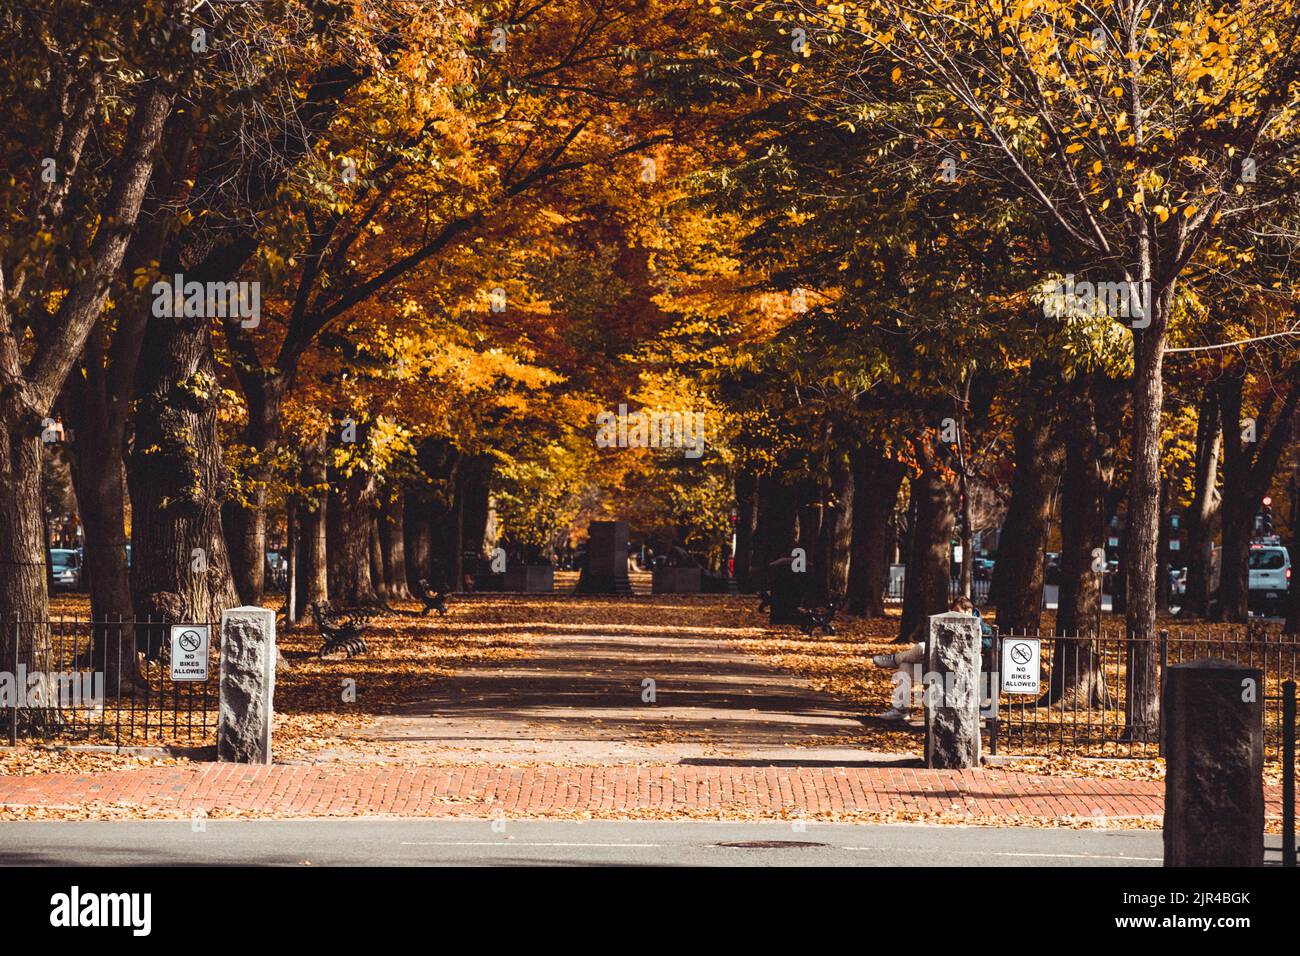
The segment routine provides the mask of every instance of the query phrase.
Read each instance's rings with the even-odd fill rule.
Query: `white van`
[[[1284,546],[1255,544],[1251,546],[1248,559],[1248,574],[1249,600],[1252,608],[1273,614],[1280,613],[1284,607],[1291,577],[1291,564],[1288,551]]]

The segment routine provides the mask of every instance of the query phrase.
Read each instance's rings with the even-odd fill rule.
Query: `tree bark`
[[[753,561],[758,505],[758,478],[752,471],[742,468],[737,470],[734,481],[736,517],[735,526],[735,551],[733,557],[733,569],[738,591],[742,593],[752,593],[757,590],[751,568]]]
[[[1288,553],[1293,556],[1300,555],[1300,448],[1298,448],[1296,461],[1292,471],[1288,487],[1290,503]],[[1293,574],[1288,591],[1287,608],[1282,632],[1290,636],[1300,634],[1300,582],[1293,567]]]
[[[312,604],[329,600],[327,527],[329,495],[325,437],[323,433],[318,440],[305,448],[302,475],[304,491],[300,498],[298,514],[300,567],[298,574],[299,582],[297,590],[298,618],[305,617]]]
[[[380,511],[377,502],[372,508],[367,518],[369,543],[370,571],[372,586],[380,603],[387,603],[389,597],[387,587],[387,581],[385,575]]]
[[[1061,443],[1055,439],[1050,403],[1045,397],[1032,392],[1023,405],[1013,431],[1015,466],[1007,512],[1002,527],[991,589],[997,597],[997,625],[1003,632],[1040,627],[1043,599],[1044,552],[1050,520],[1051,500],[1060,472],[1063,455]]]
[[[1180,616],[1204,618],[1209,615],[1215,520],[1218,514],[1219,504],[1217,490],[1218,464],[1221,442],[1221,414],[1217,388],[1206,387],[1199,403],[1194,474],[1194,490],[1187,523],[1188,568]]]
[[[912,643],[925,640],[928,632],[928,616],[946,612],[949,605],[948,597],[951,572],[951,539],[955,524],[956,492],[952,485],[944,479],[929,449],[918,447],[918,456],[921,472],[910,480],[911,493],[916,507],[911,549],[907,566],[907,584],[898,639],[899,643]]]
[[[1127,655],[1129,694],[1126,704],[1126,734],[1133,740],[1152,740],[1159,732],[1159,657],[1156,639],[1156,590],[1159,507],[1163,357],[1174,286],[1172,280],[1153,291],[1150,326],[1134,332],[1135,370],[1133,384],[1132,472],[1129,489],[1125,534],[1125,584],[1126,622],[1129,639]],[[1149,262],[1141,271],[1144,278],[1151,276]]]
[[[408,584],[413,593],[419,593],[419,581],[423,578],[435,583],[433,578],[432,555],[431,497],[424,487],[409,487],[403,497],[404,514],[403,527],[405,538],[405,549]]]
[[[132,511],[132,598],[136,616],[175,621],[218,622],[222,610],[238,604],[229,566],[221,520],[221,503],[227,488],[218,424],[220,386],[212,356],[208,319],[152,317],[140,363],[142,379],[134,419],[134,441],[127,465]],[[157,633],[150,637],[150,654],[156,654]]]
[[[405,507],[404,496],[400,487],[384,497],[381,513],[381,537],[385,585],[389,600],[411,600],[411,593],[408,587],[408,575],[405,556]]]
[[[250,464],[243,478],[248,492],[240,500],[232,499],[223,503],[223,525],[226,529],[233,576],[237,589],[246,603],[261,604],[264,596],[267,546],[267,491],[274,474],[270,463],[280,447],[281,433],[280,419],[285,375],[260,375],[253,381],[244,381],[243,387],[250,418],[239,439],[249,448]]]
[[[286,587],[285,612],[287,621],[291,626],[299,620],[297,609],[299,605],[297,596],[300,589],[299,575],[300,571],[300,552],[298,515],[300,504],[296,496],[287,497],[286,506]]]
[[[1078,379],[1067,397],[1069,409],[1065,433],[1065,457],[1060,498],[1061,559],[1055,632],[1061,635],[1094,638],[1100,635],[1107,532],[1107,492],[1114,473],[1114,444],[1109,433],[1118,426],[1117,403],[1112,382],[1097,376]],[[1052,677],[1044,703],[1058,702],[1071,706],[1098,706],[1107,701],[1102,662],[1096,645],[1079,641],[1061,641],[1056,644],[1052,668]]]
[[[889,549],[890,525],[905,469],[903,465],[884,453],[878,446],[863,446],[854,455],[854,499],[852,517],[852,539],[846,611],[867,618],[884,617],[884,595],[888,586],[890,558]]]
[[[350,474],[330,468],[329,499],[326,516],[328,563],[328,586],[332,601],[344,606],[376,605],[380,600],[371,575],[371,530],[373,522],[374,475],[357,462],[352,462]],[[367,440],[368,425],[362,423],[357,426],[357,445],[363,448]]]
[[[828,497],[823,512],[818,558],[818,565],[827,599],[843,607],[847,597],[853,526],[854,488],[854,472],[850,462],[835,454],[830,465],[827,486]]]
[[[1283,449],[1290,440],[1297,405],[1300,401],[1300,362],[1292,370],[1293,379],[1283,398],[1275,398],[1256,414],[1253,426],[1254,442],[1243,441],[1243,403],[1247,372],[1244,361],[1236,360],[1220,381],[1220,401],[1223,414],[1224,467],[1223,472],[1222,543],[1220,555],[1220,588],[1212,616],[1219,620],[1245,622],[1249,615],[1248,559],[1255,518],[1270,485]]]
[[[41,422],[47,417],[102,310],[113,277],[121,265],[152,174],[155,153],[171,104],[171,95],[163,90],[160,82],[150,81],[141,86],[107,200],[99,211],[101,222],[89,251],[90,269],[68,280],[69,288],[27,362],[23,363],[24,333],[16,327],[7,305],[8,293],[4,271],[0,266],[0,620],[21,619],[44,623],[48,618],[48,589],[42,525],[41,476]],[[48,651],[49,628],[43,623],[32,626],[15,659],[11,643],[0,640],[0,669],[13,673],[20,663],[37,670],[40,657]],[[29,290],[28,298],[37,299],[40,290]]]
[[[476,456],[466,460],[458,472],[457,492],[463,503],[461,507],[462,517],[461,552],[472,551],[477,557],[483,554],[489,514],[491,464],[488,458]]]
[[[818,562],[823,520],[824,498],[825,494],[822,481],[817,478],[806,478],[796,485],[798,525],[797,547],[803,550],[807,566],[807,572],[818,575],[816,591],[822,591],[821,583],[825,575],[825,568],[818,566]],[[821,600],[819,595],[810,600]]]
[[[784,557],[790,557],[794,546],[798,512],[794,489],[782,483],[776,474],[761,476],[759,487],[759,509],[756,521],[756,542],[754,550],[754,563],[751,567],[751,574],[754,580],[766,584],[766,574],[768,566],[771,562]]]

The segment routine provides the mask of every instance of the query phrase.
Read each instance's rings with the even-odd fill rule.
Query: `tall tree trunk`
[[[221,518],[221,503],[227,487],[218,424],[220,388],[213,359],[207,318],[152,318],[140,362],[142,380],[134,418],[134,441],[127,465],[132,511],[132,597],[136,616],[199,622],[218,621],[223,610],[239,603],[231,577]],[[151,628],[150,654],[156,654],[159,631]]]
[[[1002,527],[991,589],[997,598],[997,625],[1003,632],[1040,627],[1043,599],[1044,552],[1050,519],[1051,500],[1060,472],[1063,450],[1060,442],[1055,440],[1051,415],[1053,404],[1035,391],[1026,400],[1013,430],[1015,469],[1008,508]]]
[[[267,546],[267,486],[275,478],[272,464],[282,439],[281,412],[284,392],[291,378],[283,373],[258,369],[255,373],[247,371],[240,377],[250,418],[239,439],[248,447],[249,464],[243,478],[248,491],[239,499],[227,500],[223,506],[223,524],[226,529],[234,579],[238,591],[247,603],[260,604],[265,590],[265,573]]]
[[[878,446],[864,446],[854,453],[854,498],[852,514],[852,539],[846,607],[847,612],[869,618],[884,617],[884,594],[888,586],[890,557],[889,550],[890,525],[905,469],[903,465],[887,455]]]
[[[1114,457],[1107,430],[1115,425],[1115,415],[1106,411],[1117,406],[1108,381],[1097,377],[1077,380],[1068,397],[1069,409],[1065,435],[1065,458],[1060,499],[1061,559],[1055,632],[1065,636],[1096,637],[1100,634],[1107,531],[1107,492],[1113,476]],[[1056,646],[1047,701],[1087,706],[1100,705],[1107,699],[1102,664],[1095,644],[1062,640]]]
[[[1300,556],[1300,446],[1296,450],[1297,459],[1293,467],[1288,486],[1290,509],[1288,524],[1291,533],[1287,543],[1289,554],[1293,556]],[[1300,582],[1293,567],[1293,575],[1288,589],[1287,604],[1283,632],[1288,635],[1300,635]]]
[[[1242,408],[1246,371],[1244,363],[1235,363],[1220,381],[1220,397],[1224,418],[1224,448],[1222,523],[1222,545],[1220,555],[1220,586],[1213,616],[1220,621],[1245,622],[1248,618],[1248,556],[1255,515],[1260,503],[1251,499],[1250,484],[1250,444],[1242,439]]]
[[[387,602],[389,597],[387,587],[387,582],[385,574],[380,512],[376,503],[372,508],[367,520],[369,531],[370,573],[372,586],[381,604]]]
[[[1160,528],[1158,536],[1157,557],[1157,611],[1163,613],[1168,613],[1170,592],[1169,582],[1170,570],[1169,526],[1171,513],[1170,494],[1170,481],[1167,476],[1161,480],[1159,504]]]
[[[751,566],[751,579],[768,587],[767,566],[777,559],[790,557],[794,547],[798,508],[794,489],[782,483],[777,474],[761,476],[759,487],[759,504],[755,535],[754,562]]]
[[[344,606],[374,605],[380,600],[371,575],[371,535],[375,489],[374,474],[354,460],[349,474],[330,468],[329,497],[327,513],[328,586],[332,601]],[[364,423],[357,425],[356,444],[359,451],[368,445],[369,425]]]
[[[756,589],[751,571],[755,541],[756,524],[758,512],[758,477],[750,470],[739,468],[736,473],[734,482],[736,515],[735,526],[735,549],[733,557],[733,569],[739,593],[753,593]]]
[[[1154,289],[1149,327],[1134,331],[1135,369],[1133,387],[1132,475],[1130,480],[1124,542],[1126,622],[1129,638],[1127,658],[1130,694],[1126,703],[1126,733],[1131,739],[1151,740],[1159,730],[1159,656],[1156,641],[1156,592],[1163,381],[1162,372],[1167,327],[1174,289],[1172,281]],[[1146,263],[1141,275],[1147,279],[1152,263]]]
[[[467,459],[459,471],[457,489],[463,503],[461,507],[462,517],[461,550],[479,556],[483,554],[489,514],[491,465],[487,458],[479,456]]]
[[[381,514],[382,553],[386,591],[390,600],[411,600],[411,595],[407,581],[408,575],[405,557],[405,533],[404,529],[405,507],[403,491],[399,487],[384,496]]]
[[[798,504],[798,531],[797,546],[804,551],[808,571],[824,578],[824,568],[818,566],[818,558],[822,529],[825,492],[822,479],[819,475],[817,478],[807,478],[797,484],[796,489]],[[821,586],[817,585],[814,590],[821,591]]]
[[[918,446],[918,459],[922,470],[910,483],[911,494],[916,507],[911,550],[907,564],[907,584],[898,639],[902,644],[925,640],[928,633],[928,616],[946,612],[949,605],[948,596],[951,571],[951,539],[955,525],[956,491],[941,475],[929,449]]]
[[[299,619],[305,617],[312,604],[329,600],[328,569],[328,513],[329,497],[326,461],[327,448],[324,433],[304,450],[302,476],[304,491],[300,498],[298,514],[300,567],[297,594]]]
[[[26,428],[0,428],[0,585],[3,589],[4,630],[0,637],[0,670],[13,675],[20,664],[32,671],[41,669],[40,663],[48,645],[49,629],[43,622],[48,619],[47,568],[44,550],[43,510],[41,492],[41,444],[39,422],[30,422]],[[16,657],[13,643],[16,636],[18,641]]]
[[[140,84],[107,199],[96,211],[99,224],[85,259],[89,266],[65,277],[67,286],[51,322],[42,322],[46,334],[28,336],[27,329],[10,314],[10,294],[4,269],[0,266],[0,621],[25,620],[37,623],[18,627],[17,654],[10,640],[0,640],[0,670],[14,673],[20,663],[32,670],[41,670],[49,650],[47,570],[42,526],[41,445],[42,420],[49,414],[102,311],[112,279],[121,266],[151,178],[158,146],[173,99],[160,78]],[[99,99],[96,91],[65,133],[83,143]],[[26,289],[28,300],[42,300],[48,290]],[[57,147],[81,151],[69,141]],[[87,214],[79,219],[84,225],[94,218]],[[38,206],[42,216],[49,207]]]
[[[408,487],[403,497],[403,529],[405,537],[405,562],[410,590],[419,594],[419,582],[422,578],[434,583],[432,561],[432,534],[431,519],[432,499],[424,487]]]
[[[828,496],[823,515],[818,557],[818,566],[827,598],[842,606],[847,597],[853,522],[854,490],[854,472],[850,462],[837,455],[831,458],[827,487]]]
[[[1290,367],[1290,385],[1280,398],[1275,392],[1251,423],[1254,441],[1244,440],[1242,410],[1246,371],[1244,362],[1237,360],[1220,381],[1220,398],[1224,421],[1223,431],[1224,459],[1220,585],[1214,616],[1219,620],[1244,621],[1248,618],[1248,558],[1255,517],[1270,486],[1283,450],[1291,439],[1297,407],[1300,403],[1300,361]]]
[[[88,580],[92,620],[100,622],[130,620],[132,612],[126,544],[126,481],[121,454],[81,459],[90,449],[83,445],[71,459],[71,470],[84,536],[83,571]],[[120,627],[94,626],[93,657],[96,668],[104,672],[106,688],[118,687],[118,663],[131,657],[130,641],[121,642],[125,631]]]
[[[1217,493],[1218,463],[1221,441],[1221,417],[1217,388],[1206,387],[1199,403],[1194,474],[1194,490],[1187,523],[1187,575],[1180,616],[1206,618],[1209,613],[1215,520],[1219,509]]]
[[[288,624],[295,624],[299,619],[297,612],[298,601],[300,561],[299,530],[298,515],[300,504],[295,496],[289,496],[286,503],[286,587],[285,612]]]

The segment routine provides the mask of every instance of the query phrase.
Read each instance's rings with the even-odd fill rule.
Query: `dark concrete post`
[[[1263,732],[1263,671],[1226,660],[1206,659],[1172,665],[1165,671],[1162,706],[1163,745],[1167,764],[1164,824],[1164,865],[1169,866],[1262,866],[1264,853]]]
[[[929,637],[927,643],[927,672],[925,676],[925,759],[927,767],[933,769],[964,769],[978,766],[980,757],[980,701],[979,679],[981,659],[981,628],[979,619],[970,614],[950,612],[929,617]]]
[[[217,743],[217,755],[219,761],[271,764],[271,732],[276,658],[275,611],[260,607],[241,607],[225,610],[222,615],[222,626]]]
[[[589,524],[586,560],[581,572],[577,588],[577,593],[626,595],[631,593],[628,571],[628,550],[629,526],[627,522],[615,521],[594,521]]]

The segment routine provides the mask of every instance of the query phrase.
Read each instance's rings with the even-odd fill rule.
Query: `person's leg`
[[[917,642],[904,651],[895,654],[877,655],[872,659],[875,664],[883,668],[896,668],[897,672],[893,682],[896,687],[893,694],[894,702],[892,707],[880,715],[883,719],[894,720],[907,720],[910,711],[913,686],[911,667],[924,659],[925,647],[924,642]]]
[[[879,667],[889,669],[897,668],[903,665],[919,663],[924,659],[925,649],[925,642],[917,642],[904,651],[892,654],[875,655],[872,662]]]

